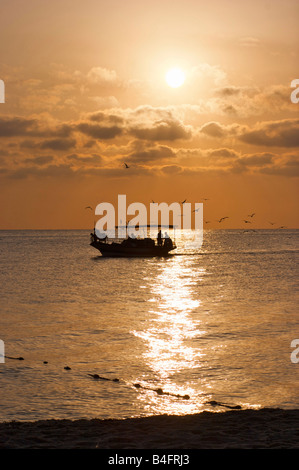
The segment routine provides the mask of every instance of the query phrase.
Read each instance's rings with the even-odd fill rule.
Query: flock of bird
[[[244,224],[252,224],[251,220],[248,220],[247,218],[253,219],[253,217],[257,214],[255,213],[250,213],[252,214],[248,214],[246,219],[243,219]],[[225,216],[218,219],[217,218],[216,222],[221,223],[225,220],[230,218],[228,217],[230,216]],[[129,169],[130,167],[125,161],[123,164],[125,169]],[[278,225],[274,222],[268,222],[271,226]],[[184,205],[187,201],[187,199],[184,199],[181,203],[181,205]],[[288,228],[285,226],[280,226],[276,228],[283,229]],[[87,209],[93,210],[91,206],[88,206],[84,208]],[[207,201],[210,199],[208,198],[202,198],[202,201]],[[205,224],[208,224],[212,222],[206,219]],[[199,207],[198,209],[195,209],[191,212],[199,212]],[[153,205],[158,203],[153,200],[152,201]],[[182,217],[184,216],[183,214]]]
[[[245,224],[250,224],[252,223],[251,220],[247,220],[247,218],[253,219],[253,217],[257,214],[255,213],[250,213],[252,214],[248,214],[246,219],[242,219]],[[215,220],[217,221],[215,222],[221,223],[225,220],[230,218],[228,217],[230,216],[225,216]],[[272,226],[277,225],[276,222],[269,222],[271,221],[267,222]],[[286,229],[287,227],[283,225],[276,228],[282,229]],[[179,204],[184,205],[187,201],[187,199],[185,199]],[[212,222],[209,220],[204,220],[205,224],[208,224]],[[86,206],[85,209],[89,209],[92,210],[94,209],[90,206]],[[197,212],[199,211],[199,207],[198,209],[195,209],[191,212]],[[203,202],[204,201],[210,200],[207,198],[202,198]],[[158,203],[153,200],[152,201],[153,204],[157,204]],[[184,217],[183,213],[180,217]]]

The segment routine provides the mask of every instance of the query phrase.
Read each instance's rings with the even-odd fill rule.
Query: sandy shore
[[[271,448],[286,449],[299,448],[299,410],[261,409],[263,410],[236,410],[219,413],[204,412],[196,415],[180,416],[170,416],[166,415],[120,420],[49,420],[33,422],[14,422],[0,423],[0,448],[5,449],[137,449],[215,449],[232,448],[236,449]]]

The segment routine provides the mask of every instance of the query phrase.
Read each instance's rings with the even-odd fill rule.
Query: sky
[[[152,201],[172,203],[186,199],[190,203],[203,202],[205,228],[248,228],[247,219],[251,228],[299,228],[298,191],[299,105],[291,101],[291,82],[299,76],[299,2],[295,0],[253,0],[246,2],[234,0],[137,0],[0,0],[0,78],[5,84],[5,103],[0,103],[0,229],[76,229],[93,227],[95,214],[84,208],[104,202],[117,203],[118,194],[126,194],[128,203],[139,202],[149,205]],[[174,66],[184,73],[184,83],[175,89],[166,82],[165,75]],[[219,224],[219,218],[228,217]]]

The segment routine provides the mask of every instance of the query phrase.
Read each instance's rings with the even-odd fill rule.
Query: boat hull
[[[120,244],[116,243],[106,243],[99,241],[94,241],[89,244],[98,250],[99,250],[103,257],[163,257],[170,256],[170,251],[174,250],[177,247],[173,246],[172,248],[164,246],[160,246],[156,245],[151,247],[133,245],[129,246],[124,246]]]

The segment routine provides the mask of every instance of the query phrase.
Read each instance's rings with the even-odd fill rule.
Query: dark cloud
[[[55,179],[62,178],[62,179],[66,177],[74,176],[74,172],[69,165],[65,164],[59,165],[51,165],[46,167],[34,166],[27,166],[16,169],[10,170],[9,169],[8,176],[13,179],[24,179],[30,177],[39,177],[37,178],[46,177],[54,177]]]
[[[172,141],[182,139],[190,139],[192,135],[191,131],[185,126],[179,122],[175,121],[167,120],[169,121],[161,121],[155,122],[148,126],[140,125],[134,126],[129,128],[128,132],[138,139],[154,141]]]
[[[96,165],[101,164],[103,163],[103,159],[100,155],[96,154],[94,154],[90,156],[83,156],[75,154],[72,154],[67,156],[67,160],[75,163],[89,165]]]
[[[26,149],[49,149],[58,151],[62,151],[69,150],[74,147],[76,146],[76,141],[75,139],[65,138],[56,138],[54,139],[48,139],[40,141],[41,140],[26,140],[20,143],[20,147]]]
[[[274,154],[268,153],[262,153],[260,154],[256,154],[245,156],[244,156],[238,161],[241,163],[247,166],[262,166],[271,164],[276,157],[278,157]]]
[[[71,149],[71,148],[76,146],[76,139],[71,139],[58,138],[54,139],[46,140],[40,143],[39,146],[42,149],[49,149],[59,151],[63,151]]]
[[[90,122],[82,122],[75,126],[77,130],[86,135],[95,139],[112,139],[122,134],[123,130],[121,127],[115,125],[113,126],[104,126],[88,123]]]
[[[101,111],[91,114],[83,121],[75,125],[75,129],[95,139],[111,139],[122,134],[125,135],[130,135],[140,140],[155,142],[166,141],[173,141],[181,139],[190,139],[192,136],[191,126],[186,126],[173,115],[173,110],[168,108],[156,108],[149,106],[141,106],[137,108],[125,110],[121,109],[111,111]]]
[[[68,124],[62,124],[64,125],[60,125],[52,127],[47,127],[39,129],[38,134],[41,137],[45,137],[45,138],[49,137],[62,138],[66,138],[70,137],[73,131],[72,126]]]
[[[108,112],[99,111],[88,116],[91,121],[100,122],[105,122],[106,124],[121,125],[125,123],[125,120],[123,116],[115,114],[116,113],[110,114],[106,113]]]
[[[278,165],[270,167],[263,168],[259,171],[264,174],[276,176],[295,177],[299,177],[299,167],[298,165],[294,166],[290,166],[287,164],[285,165]]]
[[[209,150],[207,153],[208,156],[214,158],[223,158],[225,159],[236,158],[238,157],[238,153],[232,149],[222,148],[217,149]]]
[[[27,158],[25,161],[25,163],[34,164],[39,166],[41,165],[45,165],[50,162],[53,161],[53,156],[39,156],[37,157]]]
[[[148,163],[167,159],[171,159],[176,158],[176,154],[175,154],[174,150],[169,147],[160,145],[146,147],[148,146],[137,145],[139,144],[135,143],[135,148],[126,158],[129,162],[140,163]]]
[[[210,137],[216,137],[218,138],[223,137],[225,136],[225,132],[223,126],[220,124],[216,122],[211,122],[204,124],[199,131],[209,136]]]
[[[227,97],[236,96],[240,94],[242,90],[242,88],[234,86],[227,86],[225,87],[219,88],[215,90],[216,95]]]
[[[0,137],[10,137],[23,136],[29,133],[36,124],[38,122],[34,119],[29,119],[17,117],[0,117]]]
[[[253,145],[263,146],[290,147],[299,147],[299,119],[285,119],[287,120],[265,122],[257,124],[255,129],[243,133],[239,138],[243,142]]]
[[[163,167],[162,166],[161,170],[164,174],[168,175],[172,175],[181,173],[183,170],[183,168],[181,166],[177,165],[167,165]]]

